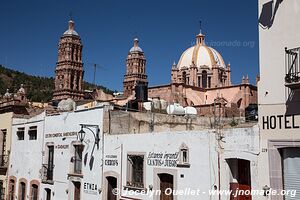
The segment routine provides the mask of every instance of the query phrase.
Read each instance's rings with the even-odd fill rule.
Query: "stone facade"
[[[58,61],[56,67],[55,74],[55,88],[53,96],[53,100],[61,100],[71,98],[75,100],[79,100],[83,98],[83,92],[82,88],[83,86],[83,74],[84,74],[82,58],[82,45],[80,37],[74,29],[74,23],[71,19],[69,22],[69,29],[65,32],[61,38],[59,43],[58,54]]]
[[[135,91],[135,86],[140,85],[148,85],[148,82],[146,73],[145,69],[146,63],[146,61],[143,50],[138,46],[139,41],[136,37],[134,40],[134,45],[130,50],[127,57],[126,62],[126,74],[125,74],[123,83],[124,89],[124,96],[127,97],[133,94],[133,91]]]

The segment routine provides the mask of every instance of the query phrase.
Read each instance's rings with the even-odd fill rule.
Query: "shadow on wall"
[[[268,2],[264,4],[263,3],[262,11],[259,18],[259,22],[260,26],[264,29],[268,29],[271,28],[275,19],[276,14],[280,5],[283,1],[284,0],[273,0]],[[274,3],[275,1],[275,5]],[[274,5],[276,6],[273,6]]]
[[[294,91],[291,91],[289,95],[288,100],[286,102],[286,115],[300,115],[300,105],[299,107],[300,101],[300,91],[298,90]]]

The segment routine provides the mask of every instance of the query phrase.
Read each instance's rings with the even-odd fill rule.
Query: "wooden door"
[[[80,200],[80,192],[81,186],[80,182],[74,182],[74,200]]]
[[[160,192],[161,190],[160,200],[173,200],[173,196],[172,194],[168,194],[171,192],[169,191],[174,189],[173,186],[173,175],[167,174],[161,174],[159,175],[160,181]]]
[[[108,185],[107,190],[107,200],[117,200],[117,195],[113,194],[113,191],[116,187],[117,189],[117,179],[114,177],[108,177],[106,178],[107,180]]]

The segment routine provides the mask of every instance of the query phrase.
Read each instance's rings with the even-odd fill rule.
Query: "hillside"
[[[7,87],[10,92],[15,92],[19,89],[21,84],[23,84],[27,92],[27,96],[31,101],[40,102],[47,102],[52,100],[52,94],[54,86],[54,78],[34,76],[21,72],[14,70],[6,68],[0,64],[0,95],[3,95],[6,91]],[[93,84],[84,81],[84,89],[89,90],[93,89]],[[112,94],[112,91],[105,87],[100,85],[96,88],[101,89],[106,93]]]

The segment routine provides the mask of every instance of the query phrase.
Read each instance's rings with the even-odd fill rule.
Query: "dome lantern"
[[[205,39],[204,41],[205,38],[205,35],[201,33],[201,30],[200,32],[196,37],[196,44],[199,45],[205,45],[205,41],[204,43]]]

